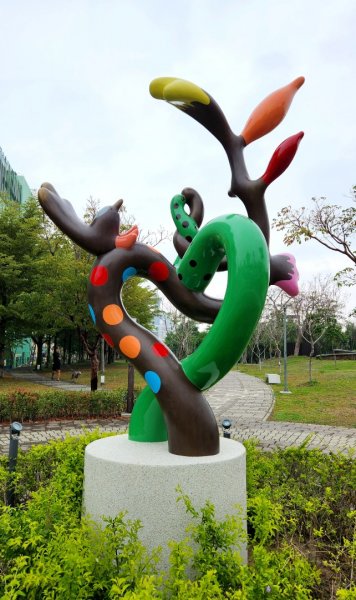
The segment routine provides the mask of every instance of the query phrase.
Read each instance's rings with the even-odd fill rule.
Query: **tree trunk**
[[[134,366],[130,363],[128,363],[128,380],[127,401],[127,409],[126,409],[128,413],[132,413],[134,402]]]
[[[50,366],[50,359],[51,341],[51,337],[48,337],[47,342],[47,346],[46,363],[46,367],[49,368]]]
[[[5,349],[5,339],[6,341],[5,332],[5,322],[2,320],[0,320],[0,378],[3,378],[4,374]]]
[[[0,346],[0,378],[3,378],[4,374],[4,369],[5,351],[5,347],[2,343]]]
[[[314,354],[314,344],[311,343],[311,346],[309,358],[309,383],[312,384],[312,358]]]
[[[91,391],[96,391],[98,387],[98,377],[99,361],[97,353],[97,349],[95,348],[93,352],[90,354],[91,374]]]
[[[82,338],[79,335],[79,349],[78,354],[79,362],[82,362],[84,359],[84,346]]]
[[[109,345],[108,349],[107,360],[107,364],[112,364],[114,361],[114,350]]]
[[[41,370],[43,361],[42,352],[43,354],[43,336],[38,336],[37,338],[33,338],[34,341],[37,347],[36,366],[36,370]]]
[[[301,344],[302,342],[302,332],[298,330],[294,350],[294,356],[299,356]]]
[[[246,364],[247,362],[247,350],[244,350],[244,351],[241,357],[239,362],[242,364]]]
[[[70,330],[68,337],[68,365],[72,364],[71,363],[72,357],[72,333]]]

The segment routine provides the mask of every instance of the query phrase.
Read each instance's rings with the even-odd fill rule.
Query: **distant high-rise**
[[[25,203],[32,194],[31,190],[28,185],[26,179],[22,176],[18,176],[16,172],[12,169],[3,152],[0,147],[0,194],[2,193],[13,201],[21,204]],[[8,368],[17,367],[30,363],[33,343],[31,338],[25,338],[17,343],[13,343],[9,342],[9,347],[6,348],[5,363]],[[0,297],[0,306],[2,301]]]
[[[21,204],[25,202],[32,194],[24,176],[18,176],[16,172],[12,169],[3,152],[0,147],[0,192],[4,192],[9,198]]]

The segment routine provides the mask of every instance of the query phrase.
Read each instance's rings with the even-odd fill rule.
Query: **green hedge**
[[[39,392],[33,392],[23,389],[16,389],[10,392],[0,394],[0,421],[9,421],[16,420],[21,422],[25,421],[44,420],[55,418],[118,417],[125,409],[126,405],[127,390],[123,389],[112,391],[97,390],[96,392],[87,392],[56,390],[47,390]]]
[[[238,514],[226,517],[223,521],[216,521],[213,506],[207,502],[203,508],[195,509],[188,496],[178,490],[177,495],[191,517],[190,531],[185,542],[171,542],[170,570],[164,574],[157,569],[158,550],[149,554],[139,541],[140,523],[127,520],[123,513],[108,521],[104,531],[81,517],[84,449],[87,444],[100,436],[98,431],[75,438],[34,447],[26,453],[20,453],[17,472],[13,483],[18,503],[16,508],[10,509],[1,502],[8,478],[5,457],[0,458],[0,597],[4,600],[25,599],[102,599],[221,600],[279,600],[356,599],[356,590],[353,579],[356,550],[356,520],[355,501],[356,479],[355,462],[351,457],[327,455],[302,448],[263,454],[252,444],[247,444],[248,474],[248,531],[249,565],[242,564],[236,549],[244,536]]]

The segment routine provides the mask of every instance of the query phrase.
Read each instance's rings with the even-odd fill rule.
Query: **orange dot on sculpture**
[[[114,304],[109,304],[111,305],[107,305],[103,310],[103,314],[102,312],[103,319],[107,324],[112,325],[116,325],[120,323],[123,319],[124,315],[122,310],[118,305]]]
[[[125,336],[120,340],[119,344],[119,348],[121,352],[129,358],[136,358],[139,354],[141,350],[141,344],[137,337],[128,335],[130,336]]]

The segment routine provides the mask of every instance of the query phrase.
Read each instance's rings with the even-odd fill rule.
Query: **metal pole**
[[[104,338],[101,338],[101,378],[100,382],[102,387],[105,383],[105,343]]]
[[[288,389],[287,363],[287,307],[286,304],[283,308],[283,313],[284,319],[283,323],[284,343],[284,389],[279,393],[289,394],[291,393]]]

